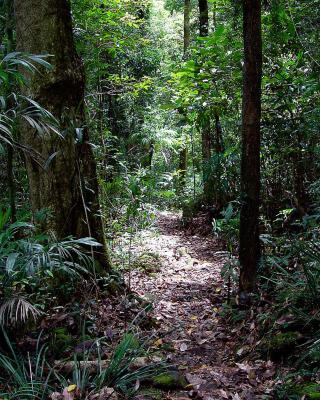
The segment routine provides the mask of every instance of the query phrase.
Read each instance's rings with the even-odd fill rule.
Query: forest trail
[[[159,257],[161,266],[157,272],[151,269],[149,273],[135,268],[130,274],[131,288],[141,296],[152,301],[154,305],[153,315],[157,323],[154,345],[164,354],[169,362],[177,366],[186,377],[191,389],[169,396],[168,399],[181,399],[190,397],[203,400],[224,399],[258,399],[268,392],[259,377],[259,371],[263,374],[273,366],[264,364],[251,366],[247,363],[235,362],[234,356],[239,334],[238,329],[232,330],[222,315],[222,306],[226,299],[226,293],[220,271],[224,263],[225,253],[221,251],[219,244],[212,236],[203,236],[188,233],[181,229],[181,219],[179,215],[167,212],[157,215],[156,230],[139,232],[139,238],[133,247],[134,258],[138,259],[147,254]]]

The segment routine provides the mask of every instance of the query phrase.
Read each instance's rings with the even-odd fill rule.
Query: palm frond
[[[18,325],[22,323],[25,323],[32,318],[35,321],[40,314],[41,316],[41,312],[27,300],[23,297],[16,296],[6,300],[0,307],[0,325],[3,326],[14,325]]]

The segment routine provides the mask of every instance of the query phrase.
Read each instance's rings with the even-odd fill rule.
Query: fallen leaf
[[[157,340],[154,342],[154,345],[158,347],[162,345],[163,344],[163,340],[161,338]]]

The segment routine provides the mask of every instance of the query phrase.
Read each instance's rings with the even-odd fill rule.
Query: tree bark
[[[180,150],[179,159],[178,193],[182,194],[185,188],[186,184],[186,180],[188,159],[188,151],[186,145],[183,145]],[[190,46],[190,22],[191,4],[191,0],[184,0],[184,39],[183,58],[185,61],[188,57],[188,50]],[[187,111],[181,109],[181,113],[184,118],[187,119]]]
[[[215,149],[216,153],[222,153],[224,152],[223,143],[222,128],[219,115],[218,113],[215,113],[215,130],[216,134],[215,141]]]
[[[295,151],[293,155],[293,171],[294,189],[294,193],[295,203],[298,213],[301,218],[307,213],[308,209],[308,203],[309,197],[305,185],[305,169],[304,165],[302,144],[303,140],[301,133],[297,132],[297,140],[295,148]]]
[[[184,52],[183,50],[184,58],[188,57],[187,56],[187,54],[190,44],[190,22],[191,4],[191,0],[185,0],[184,5]]]
[[[206,0],[199,0],[198,5],[199,3],[199,28],[200,36],[203,37],[208,36],[209,28],[209,22],[208,5],[208,1]]]
[[[240,247],[239,251],[240,269],[239,293],[248,293],[253,291],[255,287],[257,268],[260,257],[259,230],[260,177],[260,131],[261,107],[262,52],[261,15],[261,0],[243,0],[243,21],[244,55],[243,94],[242,125],[242,148],[241,171],[241,198],[242,204],[240,216]]]
[[[15,185],[13,168],[14,158],[14,153],[13,148],[11,145],[7,145],[7,175],[8,193],[9,197],[10,213],[10,217],[11,223],[12,223],[16,222],[16,189]]]
[[[84,99],[85,82],[83,65],[76,52],[73,36],[70,4],[68,0],[14,0],[16,23],[17,50],[33,54],[51,54],[50,60],[54,69],[29,77],[30,85],[29,94],[60,121],[63,139],[54,133],[39,135],[27,125],[23,125],[21,134],[23,144],[33,148],[46,159],[55,154],[48,168],[43,169],[26,153],[26,163],[30,189],[31,206],[34,214],[42,210],[48,210],[48,214],[43,226],[46,231],[54,233],[59,240],[70,235],[77,238],[91,236],[104,245],[103,249],[93,255],[106,270],[111,266],[105,247],[102,220],[100,214],[96,165],[92,151],[85,122]],[[78,133],[78,141],[76,137],[76,129]]]
[[[211,177],[212,173],[210,165],[211,155],[212,142],[211,131],[210,118],[207,114],[206,109],[200,113],[199,119],[200,121],[201,138],[202,144],[202,157],[203,179],[203,197],[206,204],[212,205],[213,201],[213,183]],[[204,37],[208,36],[209,21],[208,6],[208,0],[198,0],[199,14],[199,33],[200,37]],[[200,66],[199,69],[200,72]]]
[[[7,179],[8,193],[10,209],[10,218],[12,224],[16,221],[16,190],[14,176],[14,150],[11,144],[7,144]],[[14,18],[13,5],[10,0],[4,0],[4,8],[6,20],[5,29],[6,42],[5,53],[11,53],[14,49]],[[8,98],[8,105],[10,108],[10,101]]]
[[[216,111],[215,116],[215,140],[214,147],[217,159],[216,169],[215,196],[215,205],[218,210],[221,210],[224,206],[227,200],[224,192],[222,186],[222,155],[224,151],[223,140],[223,133],[219,115]]]
[[[185,188],[186,184],[187,163],[188,159],[188,154],[187,147],[183,147],[180,151],[179,158],[179,193],[181,193],[182,194]]]
[[[200,114],[201,123],[200,121],[202,152],[202,159],[203,181],[203,197],[206,204],[213,204],[213,186],[211,177],[212,173],[210,164],[212,143],[211,132],[210,118],[205,111]]]

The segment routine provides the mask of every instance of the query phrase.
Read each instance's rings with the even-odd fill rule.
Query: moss
[[[164,373],[163,373],[153,378],[153,382],[154,386],[167,390],[184,388],[188,385],[184,377],[177,371],[169,371]]]
[[[284,333],[279,333],[273,337],[268,340],[267,341],[267,348],[269,352],[275,355],[280,355],[284,354],[293,349],[296,345],[301,335],[297,332],[286,332]]]
[[[296,343],[299,337],[299,333],[295,332],[287,332],[285,333],[280,333],[274,336],[269,342],[271,347],[276,350],[276,349],[280,349],[286,346],[291,346],[291,345]]]
[[[51,343],[51,348],[56,355],[61,354],[66,350],[73,346],[75,342],[73,338],[67,330],[66,328],[62,327],[57,327],[52,330]]]

